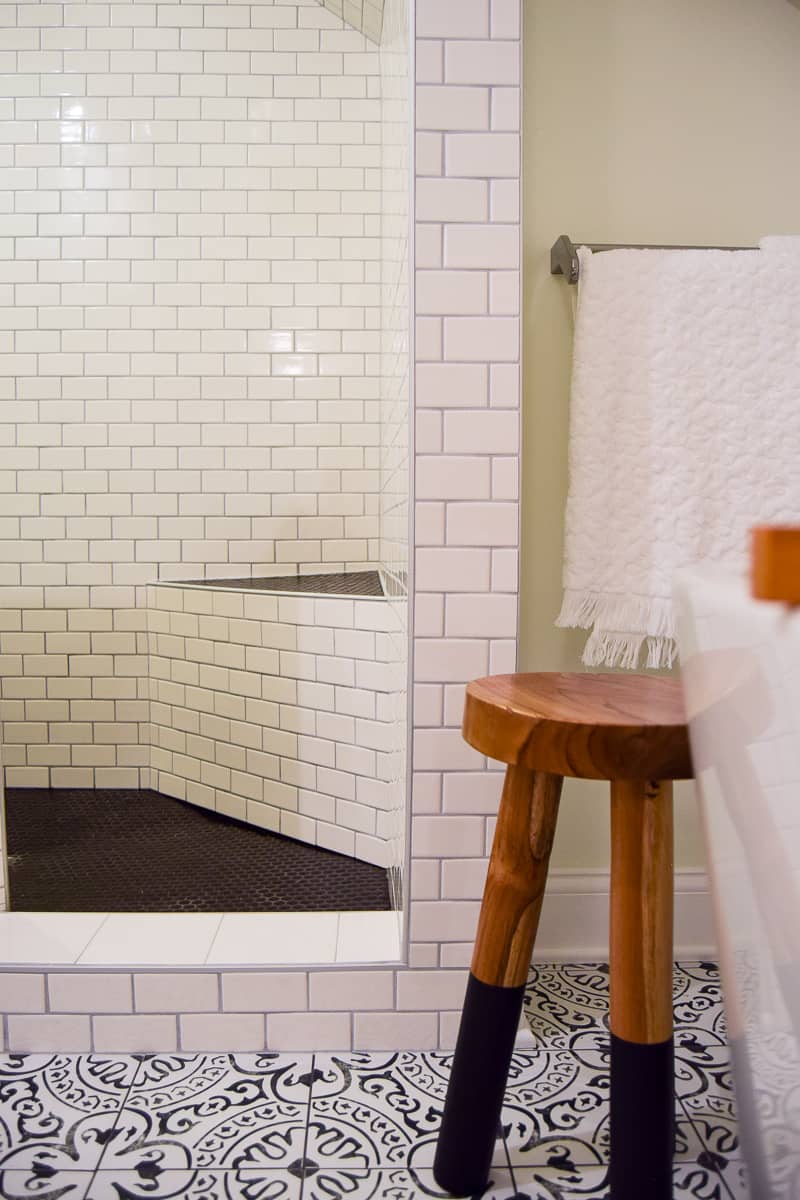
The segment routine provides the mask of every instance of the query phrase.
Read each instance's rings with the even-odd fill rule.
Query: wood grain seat
[[[455,1195],[477,1194],[486,1186],[512,1051],[539,919],[564,775],[611,782],[610,974],[611,1075],[609,1184],[611,1200],[671,1200],[674,1086],[672,1027],[672,781],[693,776],[680,683],[653,676],[540,673],[497,676],[473,681],[466,690],[463,737],[481,753],[508,764],[434,1167],[438,1184]]]
[[[693,776],[680,682],[657,677],[589,674],[542,673],[501,675],[472,681],[467,688],[462,732],[467,743],[493,759],[555,774],[590,779],[683,779]]]

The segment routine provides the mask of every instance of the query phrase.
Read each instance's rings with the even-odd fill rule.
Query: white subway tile
[[[446,84],[477,84],[518,85],[520,78],[520,44],[516,41],[459,40],[455,38],[445,42],[445,80]]]
[[[444,317],[443,332],[444,358],[453,361],[517,361],[519,354],[519,323],[517,319],[505,317],[454,317]]]
[[[419,770],[424,771],[479,770],[483,765],[483,757],[462,739],[460,729],[443,729],[435,730],[417,729],[414,737],[415,761]]]
[[[452,503],[447,505],[447,532],[448,542],[453,545],[516,546],[519,538],[519,513],[517,504],[493,501],[488,503]]]
[[[416,166],[418,178],[426,176],[441,176],[444,172],[444,139],[441,133],[420,131],[416,135]]]
[[[465,38],[486,38],[489,28],[489,0],[461,0],[455,18],[451,0],[426,0],[419,7],[416,20],[416,33],[418,38],[450,38],[456,35]]]
[[[460,130],[481,131],[489,129],[489,90],[484,87],[467,87],[420,85],[416,88],[417,128],[421,130],[438,130],[445,131]],[[475,83],[483,82],[476,78]]]
[[[450,177],[516,179],[520,169],[520,151],[519,136],[511,133],[480,133],[452,132],[445,136],[445,174]],[[431,174],[440,172],[426,172]]]
[[[97,1052],[110,1051],[117,1053],[126,1053],[164,1051],[177,1049],[176,1017],[172,1016],[139,1015],[125,1016],[96,1015],[93,1019],[93,1047]]]
[[[181,1049],[192,1051],[220,1051],[231,1052],[261,1050],[265,1043],[264,1018],[260,1014],[229,1013],[199,1014],[195,1013],[182,1015],[179,1019]]]
[[[416,45],[416,79],[419,84],[433,84],[443,82],[443,44],[442,40],[437,40],[418,38]]]
[[[398,1010],[424,1010],[461,1009],[467,982],[467,972],[438,970],[431,971],[417,970],[399,975],[397,983],[398,997]]]
[[[41,974],[25,973],[5,973],[3,979],[3,1001],[5,1010],[9,1012],[22,1013],[43,1013],[45,1009],[45,976]]]
[[[354,1018],[353,1047],[358,1050],[424,1050],[437,1048],[438,1043],[438,1022],[436,1013],[369,1013],[355,1012]]]
[[[282,1011],[297,1012],[307,1008],[307,975],[302,972],[261,973],[255,972],[222,973],[222,997],[224,1010],[236,1012],[277,1012]]]
[[[417,585],[421,591],[458,592],[480,592],[489,590],[490,572],[490,556],[487,550],[448,548],[423,548],[416,551]]]
[[[519,441],[519,418],[516,412],[453,412],[445,413],[444,427],[445,445],[448,453],[514,454],[517,450]]]
[[[445,229],[444,264],[446,268],[486,268],[495,271],[518,268],[520,260],[520,240],[519,229],[513,225],[486,225],[456,224]]]
[[[340,972],[313,972],[309,973],[310,1007],[317,1010],[328,1011],[366,1009],[371,1010],[390,1009],[394,1008],[394,977],[390,971]]]
[[[297,1051],[348,1050],[351,1045],[350,1014],[315,1012],[311,1013],[280,1013],[267,1016],[267,1049],[275,1051]]]
[[[518,0],[491,0],[491,37],[496,38],[519,39],[521,31],[521,6]]]
[[[417,273],[416,292],[417,311],[422,314],[482,314],[488,312],[487,278],[483,272],[471,271],[447,270],[443,271],[421,271]],[[448,257],[446,240],[445,262]],[[480,264],[467,263],[471,266]]]
[[[30,1052],[34,1053],[49,1052],[85,1052],[92,1048],[89,1015],[22,1015],[10,1014],[7,1019],[7,1050],[17,1053]]]
[[[131,980],[129,974],[84,974],[52,973],[48,979],[49,1008],[51,1012],[74,1013],[90,1012],[101,996],[101,1009],[107,1013],[129,1013],[133,1010]]]

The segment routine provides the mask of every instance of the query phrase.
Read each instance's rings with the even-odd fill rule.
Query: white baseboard
[[[608,912],[609,872],[600,870],[587,872],[554,869],[549,873],[534,957],[534,962],[588,962],[608,960]],[[716,955],[716,939],[708,881],[705,871],[698,869],[684,869],[675,872],[674,955],[676,960],[714,959]]]

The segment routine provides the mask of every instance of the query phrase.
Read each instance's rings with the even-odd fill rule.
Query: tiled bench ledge
[[[397,657],[398,614],[385,597],[290,593],[267,578],[258,591],[251,580],[162,583],[148,587],[148,629],[151,699],[151,784],[161,792],[295,838],[387,867],[396,863],[397,810],[392,759],[394,696],[405,687]]]

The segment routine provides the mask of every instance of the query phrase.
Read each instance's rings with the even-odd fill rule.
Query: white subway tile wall
[[[378,50],[313,0],[158,3],[2,6],[4,73],[0,150],[5,191],[0,263],[0,443],[0,512],[2,721],[9,786],[134,786],[145,781],[146,674],[142,586],[154,580],[348,570],[380,563],[381,297],[381,100]]]
[[[378,561],[380,286],[380,81],[377,49],[312,0],[283,3],[157,3],[5,6],[3,108],[5,210],[0,268],[3,339],[0,364],[5,446],[2,485],[15,499],[4,510],[1,552],[6,585],[65,587],[135,586],[160,578],[347,569]]]
[[[485,307],[478,313],[418,311],[421,331],[416,350],[416,476],[423,491],[419,504],[441,504],[444,516],[438,542],[415,550],[415,637],[429,669],[415,730],[414,823],[411,850],[409,967],[396,967],[391,1011],[385,1011],[387,997],[379,990],[374,1004],[364,989],[352,1009],[310,1008],[309,977],[316,974],[299,968],[253,973],[228,967],[218,973],[222,985],[219,1013],[266,1013],[265,1044],[274,1048],[309,1048],[314,1038],[319,1046],[426,1047],[451,1044],[464,966],[475,927],[487,845],[500,788],[500,774],[473,752],[463,753],[458,728],[458,700],[468,675],[446,653],[449,638],[474,643],[469,660],[511,663],[514,649],[517,545],[507,542],[506,515],[495,526],[493,506],[515,506],[519,411],[519,314],[509,310],[508,273],[517,276],[521,264],[504,257],[502,266],[450,266],[445,261],[453,231],[467,222],[494,236],[494,226],[518,226],[520,166],[519,123],[519,88],[507,78],[487,78],[483,55],[491,56],[495,42],[510,43],[502,52],[519,62],[521,0],[416,0],[416,52],[421,86],[471,88],[487,93],[472,129],[426,127],[417,127],[416,279],[422,289],[447,287],[447,281],[426,281],[426,272],[474,271],[485,277]],[[16,1001],[7,1005],[6,1044],[15,1047],[79,1049],[90,1044],[92,1025],[108,1013],[101,990],[83,1014],[55,1014],[46,985],[56,977],[27,970],[6,976]],[[179,1007],[182,974],[161,971],[162,1007],[136,988],[133,1001],[137,1012],[171,1017],[163,1049],[183,1035],[173,1022]],[[443,865],[455,859],[465,820],[477,823],[467,828],[468,841],[477,848],[467,874],[443,876]],[[473,520],[491,530],[482,541],[466,540],[464,523],[450,522],[450,508],[462,502],[474,504]],[[448,60],[449,43],[475,42],[476,79],[465,79],[462,50]],[[386,29],[404,29],[403,0],[386,0],[382,70]],[[187,1025],[187,1037],[194,1046],[202,1036],[219,1047],[221,1027]],[[465,320],[486,323],[479,329],[483,357],[476,357],[460,323]],[[282,15],[286,6],[263,3],[250,8],[262,20]],[[7,6],[0,19],[13,29],[13,6]],[[334,1005],[333,993],[323,997],[315,990],[316,1003]],[[151,1048],[159,1048],[160,1031],[150,1029]],[[176,6],[185,14],[198,11],[196,4]],[[241,6],[215,5],[215,15]],[[108,1027],[96,1031],[110,1045]],[[353,961],[361,947],[354,938]]]
[[[401,823],[394,809],[404,807],[394,756],[397,694],[405,695],[404,664],[397,659],[396,646],[404,644],[404,629],[398,623],[401,606],[382,599],[307,597],[175,585],[148,587],[151,771],[151,786],[162,793],[293,838],[385,867],[401,865],[401,851],[392,844]]]

